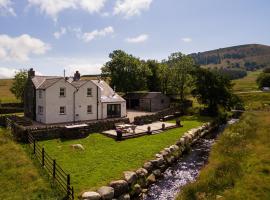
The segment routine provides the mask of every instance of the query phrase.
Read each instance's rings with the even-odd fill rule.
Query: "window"
[[[59,114],[61,115],[65,115],[66,113],[66,107],[64,106],[60,106],[60,110]]]
[[[88,105],[87,108],[87,113],[90,114],[92,113],[92,105]]]
[[[87,96],[92,96],[92,88],[87,88]]]
[[[39,98],[42,98],[42,90],[39,90]]]
[[[161,99],[161,104],[164,104],[164,99]]]
[[[60,97],[65,97],[66,95],[66,88],[60,88]]]
[[[39,115],[43,115],[43,107],[42,106],[38,106],[38,113]]]

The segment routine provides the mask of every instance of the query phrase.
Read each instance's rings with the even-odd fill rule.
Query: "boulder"
[[[111,187],[105,186],[101,186],[103,187],[100,187],[97,191],[100,195],[102,199],[103,200],[111,200],[114,196],[114,189]]]
[[[159,154],[154,155],[157,157],[155,158],[163,158],[163,155]]]
[[[100,194],[96,192],[90,191],[86,192],[85,191],[82,195],[82,199],[85,200],[100,200],[101,198]]]
[[[132,185],[136,182],[137,178],[137,176],[135,172],[131,171],[125,171],[124,173],[124,177],[128,184]]]
[[[73,144],[70,146],[74,149],[79,150],[85,150],[83,146],[80,144]]]
[[[138,196],[142,191],[142,189],[140,185],[139,184],[135,184],[133,190],[133,194],[134,196]]]
[[[125,180],[116,180],[118,181],[114,181],[110,182],[110,188],[111,186],[114,190],[114,196],[117,197],[118,197],[123,194],[127,193],[129,189],[128,184]]]
[[[154,176],[158,178],[162,176],[161,170],[157,169],[153,171],[153,174],[156,175]]]
[[[147,176],[148,172],[147,170],[143,168],[139,168],[136,172],[137,176],[140,178],[145,178]]]
[[[160,154],[164,157],[166,157],[169,153],[167,151],[163,150],[159,152],[161,153]]]
[[[149,172],[151,172],[153,168],[153,166],[151,162],[146,162],[145,164],[144,162],[143,168],[147,170]]]
[[[147,180],[147,185],[148,185],[152,184],[156,182],[156,178],[154,174],[150,174],[147,178],[146,182]]]
[[[128,194],[124,194],[120,196],[119,196],[117,200],[130,200],[130,195]]]

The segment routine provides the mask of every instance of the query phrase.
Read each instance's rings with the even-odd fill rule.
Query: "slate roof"
[[[120,96],[116,93],[114,91],[105,81],[99,80],[92,80],[92,82],[94,82],[101,90],[101,102],[111,103],[116,102],[124,102],[125,100]]]
[[[50,76],[36,76],[32,78],[32,81],[36,89],[45,89],[49,87],[59,80],[63,78],[64,77]]]

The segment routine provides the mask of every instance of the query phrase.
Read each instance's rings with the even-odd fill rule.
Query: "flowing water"
[[[188,183],[195,181],[199,173],[202,168],[208,161],[209,153],[214,142],[216,138],[219,133],[223,132],[225,126],[221,126],[219,130],[213,133],[209,134],[202,138],[197,141],[192,147],[191,151],[180,159],[173,166],[168,168],[164,173],[164,177],[151,186],[148,191],[147,196],[144,197],[143,200],[173,200],[178,192],[180,192],[182,187]],[[233,119],[228,122],[228,124],[233,124],[238,120]]]

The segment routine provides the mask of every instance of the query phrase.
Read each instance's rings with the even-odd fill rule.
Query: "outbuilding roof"
[[[151,99],[156,98],[160,96],[166,96],[160,92],[129,92],[131,93],[127,93],[124,97],[124,98],[129,99]]]

